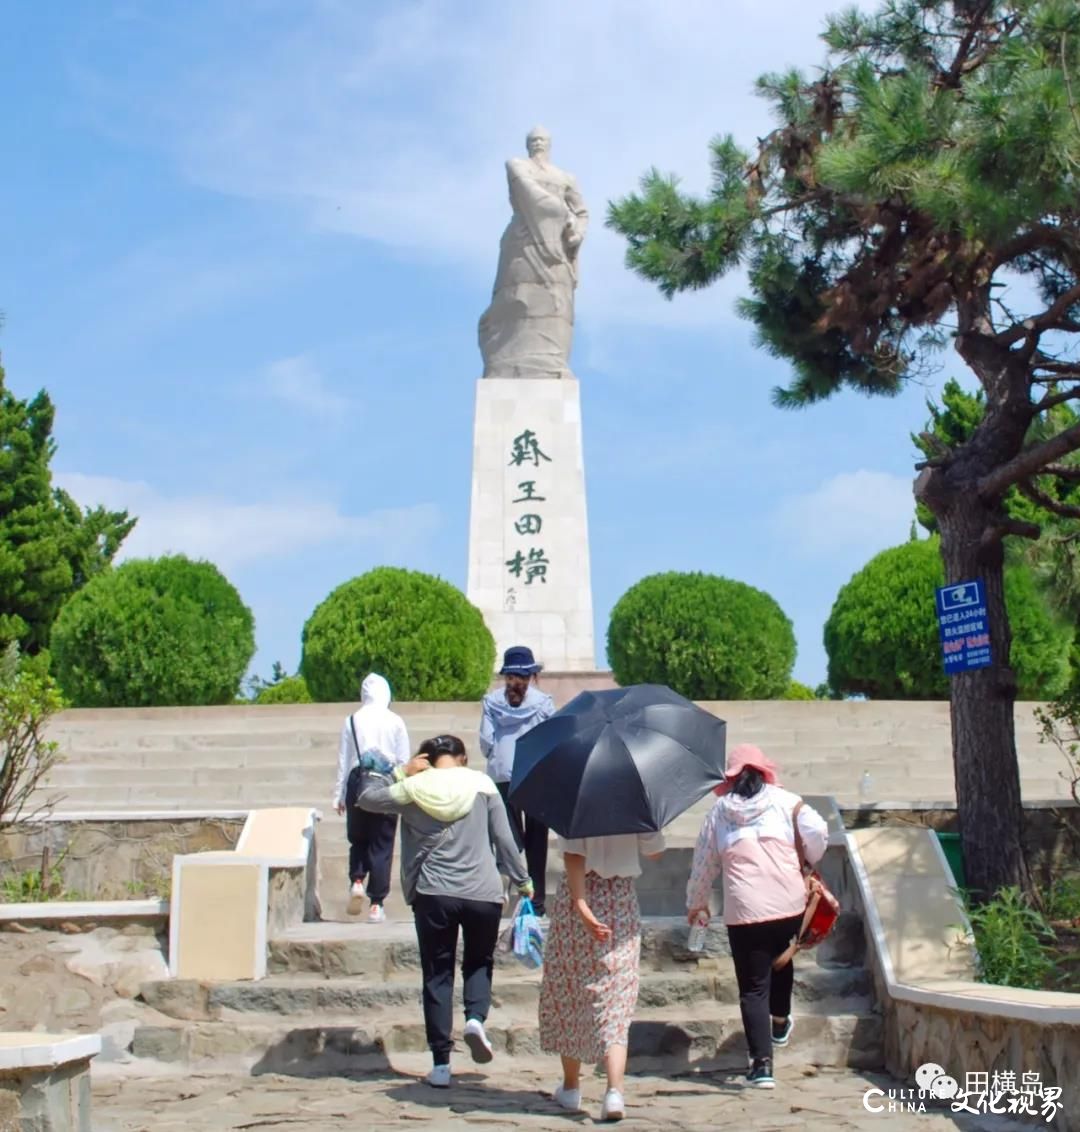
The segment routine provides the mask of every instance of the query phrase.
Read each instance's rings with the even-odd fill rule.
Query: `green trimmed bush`
[[[791,622],[771,596],[744,583],[702,573],[670,572],[649,576],[634,585],[619,600],[612,611],[607,638],[608,657],[618,684],[657,683],[666,685],[688,698],[701,700],[775,699],[783,697],[789,686],[797,646]]]
[[[80,707],[195,706],[232,703],[255,649],[253,617],[235,588],[214,565],[177,555],[145,560],[132,560],[97,574],[64,604],[51,632],[50,647],[53,671],[68,700]]]
[[[297,675],[287,677],[273,684],[268,685],[262,688],[255,697],[254,702],[259,705],[272,704],[297,704],[314,702],[303,676]]]
[[[428,574],[382,566],[340,585],[313,612],[304,627],[300,671],[315,702],[344,702],[357,698],[360,680],[371,670],[386,676],[396,699],[407,701],[479,700],[490,686],[495,660],[495,643],[479,612],[454,585]]]
[[[907,543],[879,553],[840,590],[824,630],[830,686],[844,693],[880,699],[948,699],[949,681],[943,667],[935,605],[935,588],[944,584],[944,570],[937,536]],[[1063,690],[1069,677],[1069,653],[1073,631],[1052,618],[1029,570],[1020,564],[1005,567],[1005,595],[1012,633],[1012,665],[1017,674],[1019,699],[1052,699]]]
[[[806,685],[792,679],[782,699],[790,701],[814,701],[818,698],[813,689]]]

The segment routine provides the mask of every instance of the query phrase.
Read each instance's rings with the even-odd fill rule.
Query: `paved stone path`
[[[433,1090],[420,1079],[428,1064],[425,1055],[403,1055],[363,1076],[323,1078],[200,1076],[181,1071],[172,1076],[136,1077],[129,1068],[114,1066],[94,1075],[93,1126],[96,1132],[187,1132],[197,1130],[287,1130],[291,1132],[335,1132],[348,1128],[376,1132],[414,1128],[457,1130],[475,1127],[560,1132],[596,1124],[604,1086],[600,1077],[585,1081],[586,1113],[574,1116],[560,1112],[549,1098],[556,1074],[553,1060],[519,1060],[476,1073],[469,1062],[456,1066],[460,1073],[450,1091]],[[1016,1122],[985,1115],[954,1115],[945,1110],[923,1113],[869,1113],[862,1104],[868,1088],[897,1089],[901,1085],[887,1077],[835,1071],[797,1072],[779,1079],[776,1091],[748,1090],[723,1075],[678,1077],[636,1076],[627,1080],[625,1128],[661,1128],[671,1132],[714,1132],[718,1128],[768,1130],[828,1129],[832,1132],[1004,1132],[1026,1127]]]

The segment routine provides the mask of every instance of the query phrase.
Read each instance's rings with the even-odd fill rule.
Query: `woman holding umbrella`
[[[723,870],[723,912],[739,988],[741,1013],[751,1061],[746,1083],[758,1088],[773,1088],[772,1046],[786,1046],[792,1031],[791,1004],[794,975],[793,961],[774,971],[773,965],[800,931],[807,902],[807,889],[797,844],[800,840],[807,865],[814,865],[824,854],[829,840],[826,821],[797,795],[779,786],[777,768],[756,746],[740,745],[729,752],[725,782],[715,790],[720,797],[704,821],[695,850],[687,892],[688,919],[692,924],[709,920],[709,894],[718,871]]]
[[[546,945],[539,1009],[541,1049],[561,1055],[563,1080],[554,1093],[555,1102],[569,1111],[581,1110],[580,1064],[604,1062],[607,1084],[600,1120],[620,1120],[624,1114],[623,1085],[627,1056],[629,1030],[638,995],[641,934],[635,879],[641,872],[639,852],[653,859],[664,851],[664,837],[659,833],[559,840],[566,869],[556,897]]]

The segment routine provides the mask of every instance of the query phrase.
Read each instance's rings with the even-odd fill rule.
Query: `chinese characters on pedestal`
[[[538,582],[546,585],[549,562],[541,541],[544,520],[541,505],[547,502],[537,479],[525,479],[517,483],[518,496],[511,502],[522,507],[513,524],[515,533],[524,540],[505,563],[506,570],[516,581],[528,586]],[[542,463],[552,463],[551,459],[542,449],[538,438],[532,430],[526,429],[513,439],[508,467],[542,470]],[[506,608],[512,610],[517,604],[517,590],[511,585],[506,594]]]

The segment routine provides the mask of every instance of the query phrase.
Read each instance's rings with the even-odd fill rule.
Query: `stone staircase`
[[[420,999],[419,956],[411,923],[378,925],[305,924],[270,943],[271,976],[261,981],[212,984],[181,980],[156,981],[143,986],[141,998],[156,1014],[134,1031],[133,1056],[220,1070],[317,1076],[369,1069],[394,1055],[426,1050]],[[746,1058],[734,973],[723,929],[712,928],[703,954],[686,952],[686,924],[683,918],[650,916],[643,919],[641,992],[630,1039],[631,1071],[738,1070]],[[817,952],[799,957],[796,980],[796,1026],[791,1045],[778,1053],[785,1065],[879,1069],[884,1063],[881,1017],[875,1012],[870,974],[863,966],[864,944],[860,917],[846,912],[834,935]],[[486,1029],[498,1055],[520,1058],[540,1054],[537,1012],[540,977],[501,952],[496,965],[493,1008]]]
[[[50,727],[50,736],[58,741],[64,761],[53,771],[45,796],[60,796],[57,813],[120,811],[242,811],[265,806],[310,805],[324,812],[318,840],[324,918],[344,919],[347,848],[343,821],[330,808],[340,727],[350,705],[322,704],[204,708],[73,710],[60,714]],[[779,762],[785,783],[799,792],[834,796],[841,805],[857,803],[861,773],[870,771],[874,801],[949,802],[954,796],[948,703],[756,702],[705,704],[728,722],[728,746],[752,740]],[[1030,703],[1016,708],[1017,737],[1025,799],[1066,798],[1058,752],[1039,743]],[[466,743],[475,766],[480,761],[476,744],[479,704],[395,704],[407,723],[413,745],[442,731],[458,734]],[[670,831],[673,844],[691,845],[708,800],[683,816]]]

